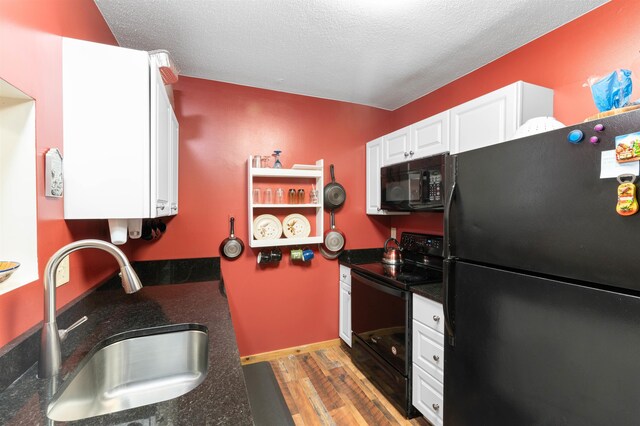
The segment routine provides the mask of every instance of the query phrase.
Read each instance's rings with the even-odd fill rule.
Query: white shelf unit
[[[258,168],[252,167],[253,161],[253,156],[249,156],[247,163],[248,177],[248,239],[250,247],[255,248],[282,246],[306,246],[316,244],[322,244],[324,236],[323,192],[324,184],[324,160],[319,160],[313,165],[297,166],[300,168],[284,168],[280,169],[268,168]],[[311,218],[305,212],[314,209],[315,223],[315,228],[312,223],[312,235],[305,238],[288,238],[283,235],[280,239],[256,240],[253,235],[253,223],[255,218],[267,210],[274,210],[282,213],[283,217],[292,213],[299,213],[304,215],[312,222]],[[288,180],[299,182],[300,180],[309,182],[304,184],[305,188],[305,197],[309,198],[309,191],[313,183],[318,191],[318,204],[309,203],[299,204],[254,204],[252,195],[256,182],[256,178],[272,178],[266,186],[272,188],[274,198],[276,187],[282,187],[285,191],[285,196],[287,198]],[[258,183],[257,187],[266,187]],[[278,181],[272,184],[271,181]],[[279,220],[284,219],[279,216]]]

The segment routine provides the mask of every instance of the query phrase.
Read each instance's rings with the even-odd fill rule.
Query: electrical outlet
[[[391,227],[391,232],[390,237],[393,238],[397,238],[397,231],[396,227]]]
[[[65,256],[60,263],[56,271],[56,287],[58,287],[69,282],[70,278],[69,277],[69,256]]]

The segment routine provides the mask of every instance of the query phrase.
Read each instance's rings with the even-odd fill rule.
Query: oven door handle
[[[353,277],[357,278],[357,282],[362,283],[377,290],[403,299],[407,299],[407,295],[409,292],[394,288],[389,285],[383,284],[373,280],[365,276],[357,271],[352,271],[352,286],[353,284]]]

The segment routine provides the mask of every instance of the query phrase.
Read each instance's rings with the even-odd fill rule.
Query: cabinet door
[[[152,84],[151,102],[152,118],[151,145],[151,213],[152,217],[166,216],[170,214],[171,171],[172,116],[173,112],[161,77],[157,69],[151,68]]]
[[[366,213],[370,215],[405,215],[409,212],[389,212],[380,208],[381,195],[380,182],[380,170],[383,165],[382,158],[382,150],[383,137],[370,142],[366,146]]]
[[[455,154],[503,142],[514,134],[516,127],[518,82],[460,105],[450,110],[451,130],[451,153]]]
[[[366,144],[366,213],[375,215],[378,214],[383,214],[380,208],[380,199],[381,195],[380,184],[380,170],[382,166],[382,138],[379,138]]]
[[[171,111],[170,118],[170,136],[171,140],[170,142],[171,150],[170,157],[171,173],[170,196],[169,196],[171,207],[170,215],[178,214],[178,186],[179,142],[179,125],[176,117],[173,111]]]
[[[436,115],[423,120],[410,126],[412,149],[409,151],[411,159],[420,158],[438,154],[449,151],[449,111],[445,111]]]
[[[149,168],[150,130],[149,56],[146,52],[72,39],[62,38],[62,110],[64,150],[64,215],[66,219],[120,219],[149,217],[150,172]]]
[[[405,161],[409,159],[411,149],[410,130],[409,126],[406,127],[384,136],[382,139],[383,149],[383,165],[388,165]]]
[[[340,291],[339,328],[339,332],[340,338],[351,347],[351,285],[340,281]]]

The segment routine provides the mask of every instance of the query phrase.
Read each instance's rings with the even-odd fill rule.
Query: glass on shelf
[[[281,188],[277,188],[275,192],[275,194],[276,204],[284,204],[284,190]]]

